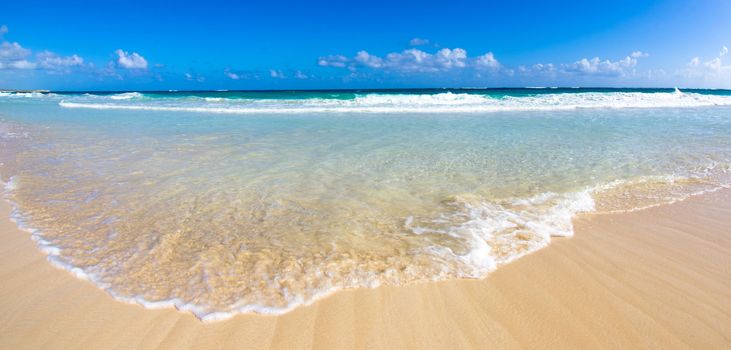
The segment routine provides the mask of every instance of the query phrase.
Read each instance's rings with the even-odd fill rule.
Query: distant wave
[[[128,93],[124,93],[116,94],[108,96],[110,99],[117,100],[125,100],[144,97],[141,93],[137,92],[126,92]]]
[[[44,97],[57,96],[57,95],[52,93],[32,92],[14,92],[0,91],[0,97],[19,98],[40,98]]]
[[[366,113],[475,113],[509,111],[567,110],[597,108],[672,108],[718,106],[731,106],[731,96],[694,93],[683,93],[676,89],[675,92],[594,92],[490,96],[478,94],[461,93],[415,94],[371,94],[357,95],[352,99],[316,98],[288,99],[266,99],[211,97],[151,98],[139,99],[143,96],[138,93],[128,93],[101,97],[89,98],[83,96],[67,98],[60,101],[59,105],[65,108],[111,109],[239,114],[274,113],[336,113],[343,112]]]

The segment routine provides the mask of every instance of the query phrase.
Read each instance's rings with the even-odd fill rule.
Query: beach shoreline
[[[502,267],[483,280],[457,280],[392,287],[339,291],[328,297],[279,316],[243,314],[226,321],[203,323],[189,313],[170,309],[146,309],[138,305],[119,302],[90,283],[52,266],[28,235],[9,220],[10,206],[5,200],[0,203],[1,266],[0,307],[0,348],[26,349],[41,348],[450,348],[590,347],[631,348],[725,348],[731,341],[731,236],[731,190],[722,190],[671,204],[630,213],[581,215],[574,220],[576,237],[556,240],[550,246]]]

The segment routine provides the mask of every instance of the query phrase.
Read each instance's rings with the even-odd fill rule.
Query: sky
[[[677,1],[443,1],[246,1],[230,3],[215,0],[166,2],[129,0],[121,2],[99,1],[40,1],[27,2],[11,1],[0,3],[0,89],[99,90],[330,89],[351,88],[513,87],[538,86],[731,88],[731,0]]]

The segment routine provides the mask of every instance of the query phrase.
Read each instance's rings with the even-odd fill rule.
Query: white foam
[[[357,96],[353,99],[336,99],[320,98],[285,100],[268,99],[220,98],[161,98],[137,99],[140,93],[129,93],[110,96],[111,100],[126,99],[129,103],[109,102],[101,102],[97,99],[77,97],[62,100],[59,105],[66,108],[112,109],[237,114],[253,114],[274,113],[278,114],[307,113],[476,113],[508,111],[530,111],[571,110],[589,108],[675,108],[721,106],[731,106],[731,96],[715,95],[695,93],[683,93],[676,89],[674,92],[601,92],[538,94],[523,96],[513,96],[493,97],[486,95],[463,93],[415,94],[367,94]]]
[[[483,277],[499,266],[523,255],[513,256],[508,259],[494,257],[488,242],[495,232],[520,224],[537,230],[546,237],[553,235],[568,236],[572,234],[570,220],[575,213],[590,209],[593,202],[582,193],[577,194],[561,195],[550,193],[526,199],[515,199],[499,204],[485,202],[479,204],[461,203],[471,218],[459,226],[449,227],[441,233],[465,238],[472,248],[466,254],[458,255],[445,247],[431,247],[431,252],[459,260],[473,269],[456,274],[460,277],[479,278]],[[138,304],[148,308],[174,308],[192,313],[205,322],[224,320],[241,313],[254,313],[274,315],[284,314],[300,306],[308,305],[344,288],[360,287],[373,288],[380,285],[377,274],[372,274],[354,279],[352,285],[336,285],[328,284],[327,288],[315,291],[306,298],[299,295],[292,295],[288,303],[279,307],[253,303],[244,303],[233,305],[226,310],[212,310],[208,307],[176,298],[160,300],[148,300],[141,296],[120,295],[111,286],[104,282],[93,273],[93,267],[80,268],[66,261],[63,256],[63,250],[44,239],[40,231],[28,226],[15,205],[11,216],[19,227],[28,232],[52,265],[70,272],[77,278],[90,281],[107,292],[116,299],[123,302]],[[17,189],[17,180],[13,177],[5,186],[6,193]],[[546,210],[532,210],[531,207],[543,205],[552,202]],[[541,242],[525,254],[546,246],[549,242]],[[432,280],[442,280],[445,276],[435,275]],[[414,218],[407,219],[407,224],[412,225]],[[444,271],[454,276],[454,271]],[[557,224],[559,228],[550,227]]]
[[[453,217],[465,218],[460,224],[439,228],[432,228],[415,226],[416,218],[410,217],[405,218],[404,227],[416,234],[443,234],[464,240],[470,248],[462,254],[443,246],[429,246],[424,252],[460,262],[468,268],[457,271],[448,271],[432,276],[432,281],[450,277],[483,278],[498,267],[549,245],[552,237],[570,237],[574,235],[572,220],[577,214],[596,210],[592,194],[627,184],[627,180],[618,180],[576,192],[561,194],[549,192],[526,198],[515,198],[494,202],[486,201],[470,196],[463,198],[458,197],[452,201],[453,213],[446,213],[432,220],[438,227]],[[376,274],[354,279],[348,286],[328,284],[326,288],[314,291],[306,299],[300,295],[292,295],[285,306],[277,307],[253,303],[241,303],[232,305],[226,310],[212,310],[207,306],[189,302],[175,297],[161,300],[148,300],[141,296],[129,296],[119,294],[93,272],[93,267],[82,268],[68,263],[63,256],[63,250],[44,239],[40,231],[27,225],[17,207],[13,203],[11,218],[22,229],[28,232],[52,265],[70,272],[77,278],[90,281],[119,301],[138,304],[150,309],[163,308],[173,308],[192,313],[205,323],[228,319],[240,313],[255,313],[273,315],[284,314],[300,306],[307,305],[345,288],[359,287],[372,288],[379,286],[380,282]],[[529,231],[533,238],[524,250],[517,251],[512,254],[496,256],[493,250],[494,240],[509,231],[518,232]],[[670,176],[642,177],[634,181],[675,181],[678,177]],[[17,178],[12,177],[3,186],[6,195],[18,188]],[[698,191],[678,200],[699,194]]]
[[[140,98],[144,96],[140,93],[136,92],[128,92],[126,93],[122,93],[118,94],[110,95],[108,97],[113,100],[126,100]]]
[[[0,97],[17,98],[39,98],[51,96],[56,96],[56,95],[52,93],[32,92],[8,92],[4,91],[6,92],[0,92]]]
[[[17,189],[17,185],[16,178],[14,177],[10,177],[8,181],[9,182],[3,183],[3,185],[4,191],[7,193],[16,189]],[[2,182],[1,179],[0,182]]]
[[[588,190],[578,192],[565,194],[545,193],[529,198],[518,198],[497,202],[488,202],[456,199],[453,204],[464,209],[455,211],[452,216],[468,217],[463,223],[443,229],[434,229],[422,227],[411,227],[413,219],[407,221],[407,226],[414,234],[439,233],[465,240],[471,249],[461,255],[443,247],[430,247],[430,250],[447,259],[457,259],[470,268],[459,273],[460,277],[482,278],[502,264],[509,262],[548,245],[552,237],[570,237],[574,234],[572,221],[575,215],[582,212],[594,211],[594,202]],[[532,237],[526,248],[507,255],[495,255],[493,248],[497,241],[508,239],[518,239],[514,236],[529,233]],[[431,221],[437,226],[443,222],[443,218],[438,218]]]

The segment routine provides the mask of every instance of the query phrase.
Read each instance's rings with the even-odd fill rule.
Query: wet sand
[[[392,349],[417,348],[663,348],[726,349],[731,347],[731,191],[726,190],[689,199],[683,202],[630,213],[581,216],[575,220],[576,236],[569,239],[555,239],[551,246],[501,268],[484,280],[459,280],[408,286],[344,291],[281,316],[240,315],[224,322],[202,323],[190,314],[169,309],[151,310],[116,301],[95,286],[49,264],[26,232],[19,231],[9,219],[9,204],[0,202],[0,349],[61,349],[78,348],[101,349],[154,348],[177,349],[343,348]]]

